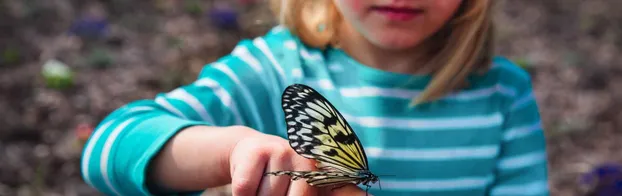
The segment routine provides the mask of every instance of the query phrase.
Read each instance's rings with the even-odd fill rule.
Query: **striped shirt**
[[[166,93],[159,94],[153,99],[132,102],[116,110],[103,120],[85,146],[81,162],[81,169],[84,180],[103,193],[114,195],[150,195],[145,185],[145,172],[149,161],[176,132],[185,127],[195,125],[210,125],[215,126],[244,125],[266,133],[286,137],[285,123],[280,101],[281,94],[286,87],[294,83],[307,84],[323,94],[345,117],[359,136],[367,154],[371,171],[380,176],[380,185],[375,183],[369,192],[375,195],[462,195],[466,196],[501,195],[548,195],[545,142],[538,109],[532,90],[530,78],[527,73],[503,57],[495,57],[490,71],[483,75],[468,76],[470,84],[468,88],[414,108],[408,108],[409,101],[421,92],[432,78],[428,75],[410,75],[384,71],[362,65],[337,48],[322,50],[306,46],[286,29],[278,25],[262,37],[242,40],[229,55],[205,66],[196,81]]]

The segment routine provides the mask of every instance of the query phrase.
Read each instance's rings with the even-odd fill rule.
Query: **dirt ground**
[[[202,66],[229,52],[239,39],[259,36],[271,27],[274,21],[264,4],[247,4],[236,7],[239,24],[235,27],[217,27],[211,10],[220,3],[206,0],[172,1],[168,0],[136,1],[109,0],[95,1],[65,0],[0,0],[0,161],[0,195],[98,195],[80,179],[79,158],[82,149],[83,127],[94,126],[111,111],[130,101],[147,98],[193,80]],[[540,106],[548,141],[552,195],[578,195],[577,176],[589,170],[596,164],[607,162],[622,163],[622,156],[618,153],[622,148],[622,70],[622,14],[619,10],[622,1],[612,0],[531,0],[513,1],[497,0],[496,7],[497,52],[524,66],[533,74],[535,93]],[[73,72],[73,85],[67,87],[55,86],[42,75],[43,65],[51,59],[55,59],[69,66]],[[106,18],[108,32],[103,35],[81,31],[75,22],[87,16]]]

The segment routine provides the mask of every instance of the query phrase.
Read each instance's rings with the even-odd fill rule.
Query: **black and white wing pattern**
[[[294,84],[286,88],[282,96],[282,107],[285,114],[285,119],[290,146],[301,156],[316,160],[319,171],[279,171],[266,173],[270,175],[290,175],[294,181],[301,178],[306,179],[310,185],[319,186],[343,185],[345,183],[364,184],[369,188],[369,183],[375,183],[379,178],[369,171],[367,157],[357,136],[348,123],[329,101],[311,87],[301,84]]]

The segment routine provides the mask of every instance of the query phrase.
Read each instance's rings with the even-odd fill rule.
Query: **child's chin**
[[[394,31],[387,31],[389,30],[383,32],[379,32],[371,37],[372,42],[377,46],[384,49],[393,50],[403,50],[413,48],[420,44],[423,38],[423,37],[416,32]]]
[[[406,38],[400,39],[397,37],[391,37],[393,38],[378,39],[374,44],[381,48],[389,50],[405,50],[415,48],[420,42],[420,40],[411,38]]]

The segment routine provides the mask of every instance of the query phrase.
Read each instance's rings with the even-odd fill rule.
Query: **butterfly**
[[[306,158],[317,160],[316,168],[320,171],[278,171],[265,173],[268,175],[289,175],[292,180],[305,179],[308,184],[317,187],[327,187],[331,186],[335,189],[351,183],[365,185],[367,192],[371,185],[379,181],[378,177],[369,170],[367,158],[362,145],[357,136],[345,119],[331,103],[313,88],[302,84],[294,84],[287,87],[282,94],[282,108],[284,112],[288,138],[290,146],[300,155]]]

